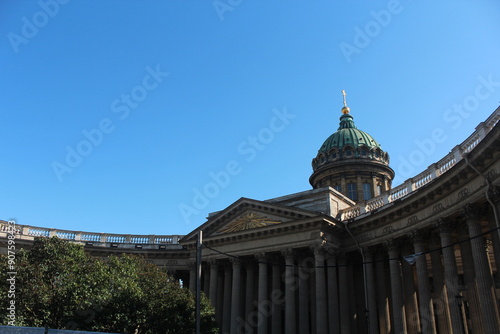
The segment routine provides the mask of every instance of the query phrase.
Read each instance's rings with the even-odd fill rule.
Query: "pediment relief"
[[[255,229],[263,228],[306,218],[315,217],[318,213],[302,209],[274,204],[270,204],[265,202],[245,198],[241,198],[225,209],[210,216],[206,222],[180,240],[183,242],[195,241],[197,237],[198,231],[203,231],[203,238],[215,237],[226,234],[242,232]]]
[[[251,211],[245,211],[245,212],[228,223],[213,233],[212,235],[216,235],[241,231],[258,228],[280,224],[289,219],[285,219],[281,217],[272,216],[268,215],[264,215],[263,213]]]

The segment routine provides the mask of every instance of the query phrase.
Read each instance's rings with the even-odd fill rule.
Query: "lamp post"
[[[196,308],[195,312],[196,322],[196,334],[201,334],[201,320],[200,313],[201,305],[200,307],[201,301],[201,267],[202,245],[202,231],[199,231],[196,246]]]

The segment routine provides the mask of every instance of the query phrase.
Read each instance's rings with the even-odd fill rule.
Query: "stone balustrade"
[[[160,249],[180,248],[179,241],[183,236],[181,235],[140,235],[120,234],[100,233],[75,231],[55,229],[15,224],[16,239],[31,241],[38,237],[50,237],[55,236],[59,238],[91,246],[126,248],[147,248]],[[8,222],[0,221],[0,238],[6,238],[9,231],[13,227]]]
[[[497,124],[500,119],[500,106],[486,121],[481,123],[476,127],[475,132],[470,135],[463,143],[455,147],[444,157],[439,161],[431,165],[425,170],[419,174],[407,180],[400,185],[372,199],[362,202],[358,205],[340,211],[339,216],[342,221],[353,219],[382,208],[386,205],[396,201],[411,194],[420,188],[428,184],[445,173],[463,159],[462,154],[467,154],[471,152],[491,130]]]

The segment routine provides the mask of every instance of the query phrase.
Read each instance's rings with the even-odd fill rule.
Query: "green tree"
[[[56,238],[38,238],[31,249],[18,251],[16,262],[16,325],[39,327],[47,325],[51,328],[101,331],[121,333],[168,334],[194,333],[195,322],[194,311],[195,306],[193,294],[156,266],[148,263],[143,258],[127,255],[110,257],[104,260],[91,257],[85,253],[82,246]],[[202,302],[202,333],[217,333],[213,309],[207,299],[203,295]],[[0,312],[2,324],[7,324],[6,309],[9,301],[6,293],[7,289],[1,289],[0,294]],[[0,265],[2,282],[6,282],[7,262],[4,257]]]

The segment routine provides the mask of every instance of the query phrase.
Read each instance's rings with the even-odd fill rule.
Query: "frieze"
[[[494,180],[497,176],[497,172],[495,168],[491,168],[485,175],[488,180],[490,181]]]
[[[395,231],[392,225],[391,225],[384,227],[383,232],[383,234],[389,234],[394,232]]]
[[[465,187],[459,191],[458,194],[458,201],[459,201],[464,198],[468,196],[469,194],[469,188],[467,187]]]
[[[407,226],[413,225],[414,224],[418,222],[419,220],[417,216],[415,215],[408,218],[407,222]]]
[[[369,239],[370,239],[369,235],[370,234],[367,233],[363,234],[357,237],[358,242],[364,242],[368,240]]]
[[[443,207],[442,203],[437,203],[437,204],[433,206],[432,210],[433,214],[436,214],[441,212],[444,211],[444,207]]]

